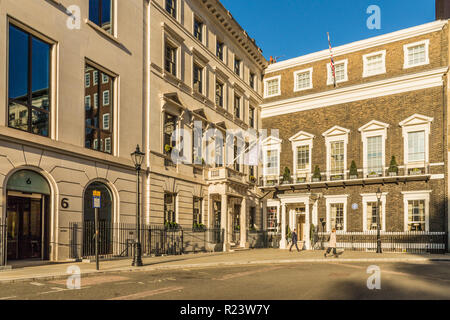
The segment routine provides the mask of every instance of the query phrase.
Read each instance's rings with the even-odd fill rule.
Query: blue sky
[[[435,0],[280,0],[220,0],[240,24],[256,41],[267,60],[270,56],[279,57],[278,61],[284,60],[328,48],[326,32],[330,32],[333,47],[433,21],[435,17]],[[378,5],[381,10],[381,30],[368,30],[366,22],[370,15],[365,12],[370,5]]]

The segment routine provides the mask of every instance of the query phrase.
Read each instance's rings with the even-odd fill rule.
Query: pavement
[[[78,267],[83,277],[110,273],[184,269],[228,266],[301,263],[349,263],[362,262],[385,263],[400,262],[407,263],[411,262],[424,263],[431,261],[450,261],[450,254],[420,254],[398,253],[385,253],[379,254],[370,252],[338,251],[339,258],[330,257],[324,258],[323,251],[303,251],[299,252],[275,249],[256,249],[232,252],[206,253],[189,254],[176,256],[143,257],[144,267],[131,267],[131,259],[100,261],[100,270],[97,271],[95,262],[86,263],[80,262],[48,263],[44,265],[19,267],[13,265],[12,269],[0,271],[0,283],[10,283],[30,281],[42,281],[60,279],[66,279]]]

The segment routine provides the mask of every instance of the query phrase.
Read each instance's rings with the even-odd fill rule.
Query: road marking
[[[281,268],[281,266],[277,266],[279,267],[275,267],[265,268],[260,270],[256,270],[244,272],[237,273],[225,275],[220,278],[214,278],[211,280],[217,280],[222,281],[231,279],[245,276],[263,272],[275,270]]]
[[[163,288],[155,290],[147,291],[129,295],[125,296],[118,297],[107,299],[110,300],[133,300],[140,299],[156,295],[184,289],[184,287],[166,287],[168,288]]]
[[[45,284],[40,283],[36,282],[30,282],[30,285],[39,286],[44,286]]]
[[[121,281],[130,280],[130,278],[121,276],[97,276],[95,277],[82,277],[81,281],[81,285],[84,286],[89,286],[102,284],[106,283],[117,282]],[[55,281],[51,281],[50,283],[54,284],[65,285],[67,280],[59,280]]]
[[[17,296],[12,296],[8,297],[4,297],[0,298],[0,300],[5,300],[10,299],[17,298]]]

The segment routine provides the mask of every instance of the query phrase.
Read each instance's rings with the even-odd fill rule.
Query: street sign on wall
[[[99,191],[94,190],[93,193],[93,208],[98,209],[96,208],[101,208],[101,192]]]

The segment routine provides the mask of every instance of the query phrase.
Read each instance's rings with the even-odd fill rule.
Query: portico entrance
[[[50,189],[48,184],[42,176],[35,172],[26,170],[20,170],[12,175],[9,179],[7,185],[6,235],[7,256],[7,260],[39,259],[44,260],[49,259],[49,201]]]

